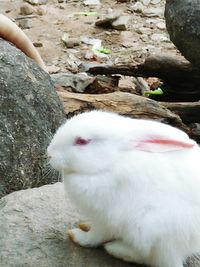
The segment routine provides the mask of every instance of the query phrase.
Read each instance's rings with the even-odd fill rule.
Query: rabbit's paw
[[[111,255],[117,258],[119,258],[125,261],[130,262],[135,262],[140,264],[144,263],[144,261],[142,257],[129,245],[125,243],[121,240],[115,240],[110,242],[109,242],[104,245],[105,250]]]
[[[67,235],[69,239],[70,240],[75,243],[81,246],[85,246],[84,234],[85,232],[80,229],[76,228],[74,229],[68,230]]]
[[[97,239],[96,241],[96,236],[91,234],[90,231],[84,231],[78,228],[74,228],[76,229],[68,230],[67,235],[69,239],[70,240],[79,245],[83,247],[95,247],[99,245],[99,241]]]

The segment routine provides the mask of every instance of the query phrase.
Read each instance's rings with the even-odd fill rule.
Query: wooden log
[[[153,55],[155,56],[150,56],[145,59],[144,63],[139,64],[119,65],[108,65],[91,67],[87,72],[94,74],[106,74],[104,75],[119,74],[129,76],[144,77],[155,76],[163,79],[167,79],[168,77],[172,77],[176,79],[182,79],[183,72],[189,79],[191,74],[199,80],[199,71],[192,66],[188,61],[182,60],[178,60],[172,56],[160,55]]]
[[[169,110],[157,102],[153,100],[140,96],[128,93],[122,92],[117,92],[106,94],[100,94],[96,95],[84,94],[73,93],[62,90],[58,90],[58,93],[64,105],[66,117],[70,117],[78,113],[94,109],[98,109],[110,111],[114,112],[131,117],[137,118],[141,118],[157,120],[166,123],[170,124],[179,128],[189,133],[190,131],[188,127],[183,123],[179,116],[173,113]]]
[[[194,123],[200,123],[200,102],[192,102],[174,103],[164,102],[160,102],[160,104],[170,110],[174,113],[180,116],[180,117],[185,124]]]
[[[190,137],[197,141],[199,144],[200,142],[200,131],[196,129],[195,125],[196,125],[200,124],[200,102],[190,102],[178,103],[160,102],[160,104],[179,116],[183,122],[185,124],[190,128],[190,132],[189,133]]]
[[[198,101],[200,98],[200,70],[192,66],[189,62],[175,59],[177,58],[164,55],[155,55],[147,58],[143,64],[130,65],[102,66],[90,68],[89,72],[93,74],[105,74],[103,75],[119,74],[127,76],[142,77],[157,77],[163,80],[163,87],[164,95],[160,96],[156,96],[156,99],[162,101],[175,101],[173,102],[182,101]]]

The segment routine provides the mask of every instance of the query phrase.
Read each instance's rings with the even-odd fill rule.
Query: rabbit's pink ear
[[[185,139],[187,140],[178,140],[171,138],[161,136],[157,135],[153,136],[149,136],[147,135],[146,137],[140,140],[133,140],[134,149],[135,149],[143,151],[155,153],[159,153],[166,152],[175,151],[192,148],[196,143],[192,140],[188,138]]]

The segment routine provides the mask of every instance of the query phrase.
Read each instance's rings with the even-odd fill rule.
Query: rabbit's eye
[[[81,146],[86,145],[92,140],[88,139],[84,139],[80,137],[76,137],[78,138],[75,138],[74,143],[74,145],[80,145]]]

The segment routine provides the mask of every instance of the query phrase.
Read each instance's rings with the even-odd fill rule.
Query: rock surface
[[[51,78],[54,83],[59,85],[65,88],[70,88],[75,92],[83,93],[88,86],[93,83],[94,79],[94,78],[82,73],[78,74],[64,73],[59,73],[57,74],[53,74],[52,73]]]
[[[165,16],[167,29],[169,33],[171,41],[173,42],[186,59],[199,68],[200,64],[200,22],[199,24],[200,18],[200,0],[181,0],[183,1],[177,0],[167,0],[165,8]]]
[[[45,176],[46,168],[46,160],[44,157],[46,149],[52,136],[64,118],[62,105],[55,91],[49,75],[45,72],[34,62],[13,46],[6,42],[0,39],[0,131],[0,142],[1,146],[0,153],[0,197],[12,191],[34,186],[38,186],[55,181],[59,178],[54,175]]]
[[[24,190],[10,194],[0,200],[0,255],[1,267],[34,267],[38,266],[47,267],[79,267],[83,266],[92,267],[134,267],[134,264],[128,264],[113,258],[105,253],[102,248],[96,249],[87,249],[79,247],[67,239],[66,234],[66,230],[72,228],[76,222],[80,222],[80,217],[71,204],[65,197],[62,183],[55,183],[57,184],[43,186],[39,188]]]
[[[113,258],[104,252],[102,248],[92,249],[81,248],[67,239],[66,234],[67,229],[73,228],[76,223],[80,222],[80,217],[82,220],[84,216],[80,216],[65,195],[62,183],[57,183],[53,185],[46,185],[39,188],[24,190],[7,195],[0,200],[0,255],[1,267],[34,267],[38,266],[47,267],[98,267],[135,267],[140,265],[127,263]],[[198,267],[200,262],[199,257],[194,257],[188,262],[187,267]]]

